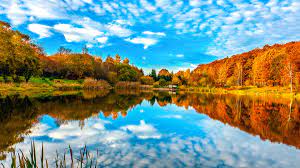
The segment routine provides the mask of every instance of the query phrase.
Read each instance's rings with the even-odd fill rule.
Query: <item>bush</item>
[[[139,89],[140,87],[140,82],[135,82],[121,81],[122,82],[118,82],[115,86],[115,88],[120,89]]]
[[[155,88],[160,88],[162,86],[160,86],[158,81],[154,83],[153,86]]]
[[[159,81],[159,85],[162,86],[167,86],[168,84],[168,82],[164,79],[160,79]]]
[[[103,80],[97,80],[90,78],[86,78],[83,83],[83,88],[89,90],[96,90],[107,89],[111,89],[111,87],[109,83],[107,81]]]
[[[144,76],[140,78],[141,82],[141,84],[148,85],[153,85],[154,81],[154,79],[152,77],[148,76]]]

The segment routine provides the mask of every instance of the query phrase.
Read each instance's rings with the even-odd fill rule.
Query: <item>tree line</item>
[[[90,55],[86,47],[82,48],[82,53],[75,53],[70,49],[63,47],[59,48],[56,54],[47,57],[42,48],[32,42],[29,36],[21,33],[17,30],[13,30],[9,24],[5,22],[0,22],[0,74],[6,82],[10,76],[14,82],[20,82],[20,77],[24,77],[27,83],[32,76],[49,77],[49,78],[68,79],[76,80],[88,77],[96,79],[104,79],[113,84],[119,81],[139,81],[144,71],[132,65],[130,65],[128,57],[121,61],[121,57],[118,54],[113,57],[109,56],[103,61],[101,57]]]
[[[298,88],[300,83],[300,42],[291,42],[283,45],[276,44],[272,46],[267,45],[260,49],[255,49],[251,51],[233,56],[229,58],[226,58],[212,62],[212,63],[199,66],[191,73],[190,85],[211,86],[227,87],[230,86],[249,86],[254,85],[259,87],[268,86],[290,86],[291,92],[294,88]]]

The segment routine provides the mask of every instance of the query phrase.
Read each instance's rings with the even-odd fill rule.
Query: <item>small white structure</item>
[[[178,85],[176,85],[172,84],[174,85],[169,85],[169,89],[172,90],[177,90],[178,89]]]

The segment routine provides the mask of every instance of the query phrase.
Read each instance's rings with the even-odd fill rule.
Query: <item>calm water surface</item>
[[[34,140],[38,149],[44,143],[47,158],[52,165],[57,151],[60,155],[67,151],[68,145],[72,146],[73,150],[77,151],[85,145],[91,152],[97,151],[101,154],[97,159],[102,167],[234,167],[300,167],[300,105],[296,100],[275,98],[266,98],[226,95],[190,94],[171,94],[163,92],[155,93],[142,93],[138,92],[126,93],[121,92],[105,94],[85,93],[79,95],[35,98],[13,96],[0,99],[0,162],[8,166],[10,159],[9,151],[18,150],[28,151],[30,147],[30,141]]]

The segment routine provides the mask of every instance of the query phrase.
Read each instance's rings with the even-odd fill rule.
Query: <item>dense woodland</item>
[[[109,83],[114,84],[118,81],[139,81],[143,75],[143,71],[134,66],[129,64],[129,61],[126,57],[123,61],[118,54],[113,58],[109,55],[104,62],[101,57],[89,55],[87,48],[83,46],[82,53],[74,53],[69,49],[62,47],[59,48],[56,54],[47,57],[42,48],[32,43],[29,36],[23,34],[18,31],[12,30],[9,24],[4,22],[0,22],[0,73],[5,81],[8,81],[8,77],[12,78],[13,82],[20,82],[20,78],[24,77],[27,83],[32,76],[36,76],[60,79],[70,79],[74,80],[83,79],[89,77],[96,79],[103,79],[108,81]]]
[[[215,61],[209,64],[200,65],[192,72],[190,82],[191,85],[203,85],[226,86],[247,86],[251,85],[262,86],[289,86],[293,85],[293,87],[299,86],[299,82],[300,58],[300,42],[292,42],[282,45],[276,44],[272,46],[267,45],[260,49],[255,49],[249,52],[237,55],[227,58]]]
[[[187,70],[174,73],[164,69],[157,72],[153,69],[150,74],[145,75],[142,69],[140,69],[130,64],[129,59],[122,60],[120,55],[116,54],[114,57],[108,56],[104,60],[99,56],[90,55],[87,48],[83,46],[82,53],[74,53],[69,48],[59,47],[57,53],[53,55],[47,56],[44,52],[42,48],[32,42],[29,36],[11,28],[8,23],[0,21],[0,74],[5,82],[21,82],[23,78],[26,83],[34,76],[53,79],[66,79],[79,80],[87,78],[92,78],[98,80],[102,79],[107,81],[113,85],[120,81],[137,82],[146,85],[152,85],[155,87],[163,87],[171,84],[175,84],[180,86],[201,87],[221,87],[244,86],[256,86],[260,87],[267,86],[289,86],[292,92],[299,87],[300,81],[300,42],[292,42],[282,45],[276,44],[272,46],[267,45],[260,49],[255,49],[249,52],[218,60],[208,64],[199,65],[194,71]]]

